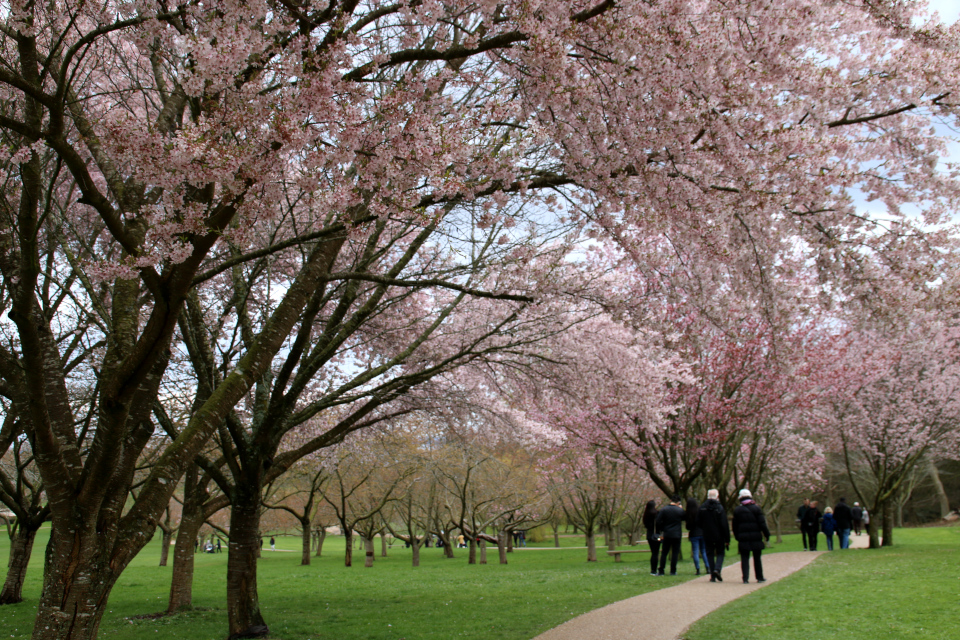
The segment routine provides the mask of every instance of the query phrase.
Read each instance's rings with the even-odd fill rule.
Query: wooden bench
[[[650,553],[649,547],[644,549],[628,550],[619,550],[607,551],[607,555],[613,555],[615,559],[615,562],[621,562],[620,554],[641,553]]]

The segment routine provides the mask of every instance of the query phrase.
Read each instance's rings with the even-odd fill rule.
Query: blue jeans
[[[827,548],[830,551],[834,550],[833,549],[833,533],[828,533],[830,534],[825,533]]]
[[[711,568],[707,556],[703,536],[689,538],[691,544],[693,560],[697,571],[699,572],[700,566],[699,560],[702,558],[705,572],[710,572]]]
[[[849,549],[849,538],[851,529],[847,528],[848,529],[841,529],[839,532],[839,540],[841,549]]]

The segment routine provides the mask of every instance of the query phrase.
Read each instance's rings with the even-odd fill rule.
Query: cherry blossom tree
[[[848,477],[861,501],[873,515],[869,528],[871,548],[879,547],[878,524],[882,529],[882,546],[892,545],[895,500],[903,485],[931,452],[957,451],[960,381],[957,328],[918,313],[909,324],[851,333],[840,342],[837,353],[836,383],[831,390],[820,427],[829,444],[842,454]]]
[[[306,347],[330,290],[411,288],[454,319],[452,295],[532,298],[507,269],[481,283],[463,271],[446,272],[462,241],[452,239],[436,260],[418,253],[428,244],[442,245],[457,216],[473,215],[493,246],[517,240],[510,268],[522,272],[544,243],[526,249],[511,229],[568,243],[570,233],[599,232],[615,239],[640,267],[651,235],[693,248],[757,285],[773,282],[812,258],[826,276],[857,270],[857,250],[885,252],[894,237],[899,264],[913,278],[925,273],[927,247],[939,241],[897,208],[904,202],[926,202],[922,221],[933,224],[956,204],[956,184],[936,167],[945,140],[929,129],[935,118],[954,119],[957,69],[955,34],[934,24],[911,25],[913,3],[755,0],[734,5],[716,1],[578,0],[572,3],[435,0],[389,3],[376,0],[288,4],[218,1],[177,5],[116,0],[103,4],[7,1],[0,12],[0,134],[3,138],[0,261],[3,311],[2,390],[28,422],[51,513],[52,533],[34,638],[93,638],[116,578],[150,538],[180,478],[216,431],[236,427],[237,406],[270,387],[273,411],[296,397],[297,376],[311,367]],[[205,371],[189,421],[174,435],[133,501],[127,502],[137,460],[153,433],[152,412],[181,359],[174,344],[192,340],[180,321],[218,295],[219,284],[241,309],[223,327],[242,336],[220,371]],[[235,495],[231,544],[236,571],[247,566],[263,471],[255,465],[246,467],[243,507]],[[97,378],[89,430],[69,400],[69,388],[82,374]],[[896,229],[856,212],[852,188],[885,203]],[[231,634],[266,630],[256,609],[231,618]],[[368,244],[367,239],[395,237],[394,229],[407,229],[411,243]],[[383,255],[392,268],[340,272]],[[253,448],[266,452],[281,439],[273,431]],[[398,381],[383,397],[401,396],[406,385]],[[500,321],[517,312],[501,299]],[[339,331],[323,343],[342,346]]]

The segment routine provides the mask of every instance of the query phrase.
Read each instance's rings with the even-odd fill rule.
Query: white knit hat
[[[739,495],[739,499],[742,500],[746,498],[752,498],[752,494],[751,493],[748,489],[745,488],[740,490]]]

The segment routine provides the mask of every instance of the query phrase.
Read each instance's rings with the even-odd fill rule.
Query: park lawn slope
[[[960,562],[960,526],[916,529],[897,529],[894,535],[895,546],[876,550],[851,550],[824,554],[818,561],[778,582],[729,604],[694,624],[683,636],[684,640],[806,640],[824,637],[879,640],[953,640],[958,637],[957,616],[960,594],[957,579]]]

